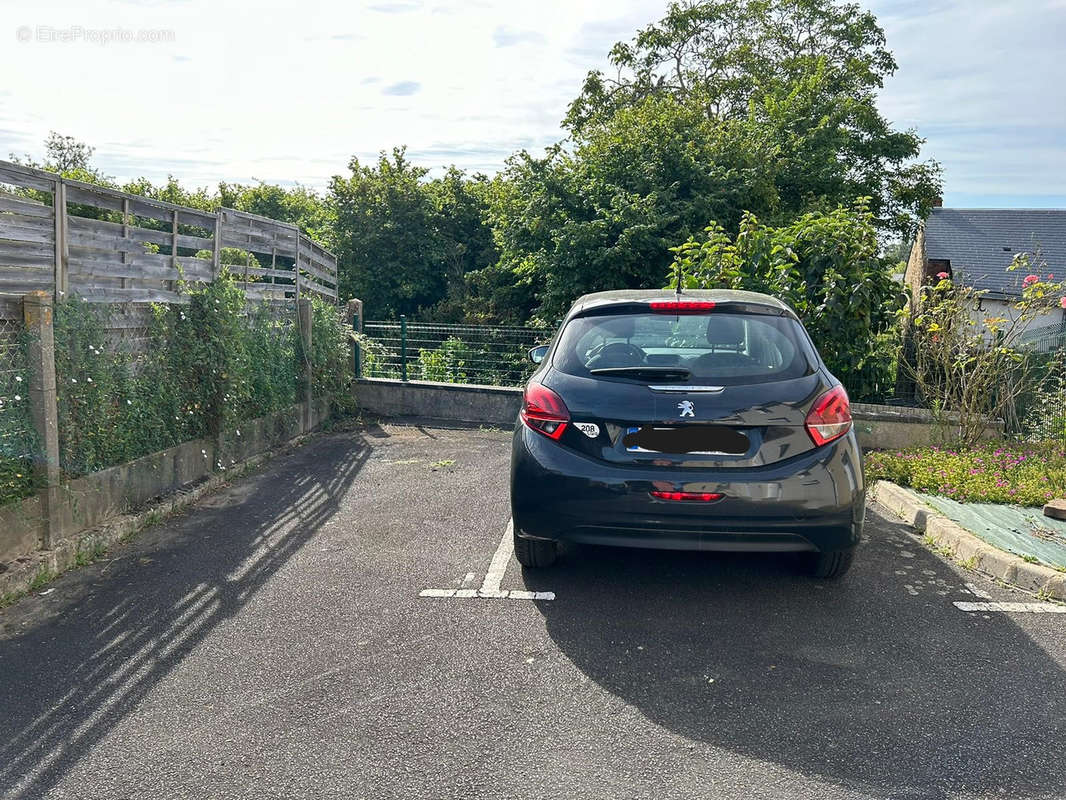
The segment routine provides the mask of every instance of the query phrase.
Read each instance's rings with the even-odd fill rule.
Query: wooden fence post
[[[302,399],[305,409],[303,423],[304,432],[309,432],[312,426],[313,372],[311,360],[312,342],[312,311],[311,300],[307,298],[300,298],[297,302],[298,327],[301,343],[303,374]]]
[[[171,268],[177,271],[178,265],[178,214],[177,210],[173,210],[172,215],[171,240]],[[175,291],[176,281],[170,281],[169,290]]]
[[[59,513],[59,487],[60,481],[57,402],[53,322],[53,300],[49,293],[37,290],[23,297],[24,320],[28,335],[29,381],[28,394],[34,426],[39,440],[34,462],[35,477],[41,490],[43,524],[40,531],[39,542],[41,548],[50,550],[58,536],[60,526]]]
[[[122,228],[122,237],[125,239],[129,237],[130,202],[128,198],[124,198],[122,202],[122,213],[123,217]],[[121,263],[125,265],[130,262],[129,254],[127,250],[123,250],[120,255]],[[120,277],[120,287],[124,289],[129,286],[129,279],[125,276]],[[130,245],[124,243],[125,248]]]
[[[53,195],[54,234],[55,244],[54,269],[55,299],[61,303],[66,297],[68,289],[68,280],[67,269],[69,254],[67,234],[66,184],[61,180],[56,180]]]
[[[300,232],[297,228],[296,235],[295,254],[294,263],[295,297],[298,302],[301,298],[300,273]]]
[[[220,273],[221,230],[222,226],[223,210],[216,211],[213,244],[212,263],[213,279],[217,279]]]

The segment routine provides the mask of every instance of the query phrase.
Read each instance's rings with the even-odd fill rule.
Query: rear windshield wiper
[[[610,376],[640,378],[644,377],[658,379],[666,379],[687,380],[691,375],[691,371],[684,367],[666,366],[625,366],[627,367],[599,368],[589,370],[590,374],[598,376]]]

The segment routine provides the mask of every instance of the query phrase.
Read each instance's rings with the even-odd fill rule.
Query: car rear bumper
[[[562,541],[669,549],[760,551],[836,551],[855,547],[861,535],[865,494],[860,452],[853,432],[832,443],[769,466],[727,470],[703,471],[621,466],[600,462],[556,443],[520,424],[514,434],[511,468],[511,503],[515,529],[521,536]],[[660,500],[651,496],[652,489],[722,493],[725,497],[712,503]]]

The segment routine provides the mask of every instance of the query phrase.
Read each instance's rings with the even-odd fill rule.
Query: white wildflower
[[[20,395],[15,395],[15,398],[13,398],[17,401],[21,401],[21,399],[22,399]]]
[[[22,382],[23,380],[24,379],[20,376],[16,376],[15,378],[16,382]]]

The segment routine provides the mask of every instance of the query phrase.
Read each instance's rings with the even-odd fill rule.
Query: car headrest
[[[710,315],[708,319],[706,335],[708,343],[714,346],[736,347],[744,341],[745,337],[743,322],[740,318]]]
[[[628,339],[633,336],[635,328],[635,321],[633,317],[623,316],[618,317],[613,317],[605,320],[602,326],[610,338],[624,338]]]

